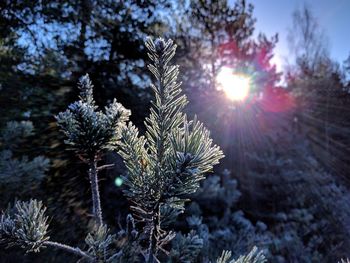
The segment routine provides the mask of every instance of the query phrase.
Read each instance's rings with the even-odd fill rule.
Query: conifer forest
[[[264,0],[0,0],[0,263],[232,263],[350,263],[350,54],[350,1]]]

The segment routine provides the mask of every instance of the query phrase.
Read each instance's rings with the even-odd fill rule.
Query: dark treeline
[[[86,175],[87,165],[72,152],[68,151],[54,117],[77,98],[79,91],[76,87],[79,78],[88,73],[94,85],[94,96],[97,105],[105,105],[115,99],[132,112],[131,121],[143,132],[153,96],[150,87],[152,78],[146,67],[149,61],[144,43],[147,36],[170,38],[178,45],[174,61],[180,65],[181,86],[189,101],[186,111],[191,118],[196,114],[211,132],[214,141],[223,150],[225,157],[208,177],[186,205],[186,211],[174,222],[177,235],[173,241],[170,256],[160,262],[213,262],[225,250],[230,250],[235,258],[250,251],[254,245],[263,250],[269,262],[337,262],[350,256],[350,182],[348,173],[350,166],[350,100],[348,76],[350,68],[350,57],[340,63],[331,59],[324,36],[310,8],[305,7],[293,13],[289,40],[291,57],[296,58],[279,73],[272,61],[278,35],[255,34],[254,6],[245,0],[237,0],[232,5],[223,0],[171,1],[136,1],[80,0],[24,1],[2,0],[0,7],[0,210],[5,210],[9,203],[34,197],[44,201],[50,220],[50,236],[59,241],[84,245],[85,233],[91,224],[89,179]],[[105,163],[115,163],[114,167],[101,172],[101,199],[105,220],[115,232],[122,226],[128,213],[128,201],[123,195],[123,182],[120,176],[126,174],[125,166],[117,154],[110,152],[104,157]],[[251,76],[251,92],[245,102],[231,102],[215,79],[223,67],[230,67],[243,74]],[[75,262],[75,258],[60,252],[44,250],[40,254],[30,253],[25,255],[17,248],[4,249],[0,248],[0,262]]]

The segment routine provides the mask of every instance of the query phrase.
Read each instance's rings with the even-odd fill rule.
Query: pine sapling
[[[178,66],[171,65],[171,61],[175,53],[176,47],[171,40],[165,41],[160,38],[154,42],[149,38],[146,42],[149,57],[152,63],[147,67],[155,77],[155,82],[151,86],[155,96],[149,117],[145,120],[146,132],[145,136],[140,136],[137,128],[130,123],[122,131],[121,147],[119,153],[123,158],[129,174],[125,179],[127,187],[125,194],[133,204],[132,208],[136,219],[144,223],[144,237],[148,246],[145,253],[146,262],[158,262],[157,258],[159,250],[163,250],[164,245],[173,239],[175,235],[172,231],[163,230],[162,222],[184,210],[184,203],[187,199],[189,194],[193,193],[199,188],[199,182],[205,178],[204,174],[212,169],[224,155],[219,147],[213,144],[208,130],[195,118],[190,122],[183,110],[188,101],[185,95],[181,94],[180,83],[176,83],[179,72]]]

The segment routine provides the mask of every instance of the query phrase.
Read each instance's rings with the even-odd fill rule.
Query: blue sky
[[[287,59],[292,62],[288,52],[287,34],[288,30],[292,25],[292,12],[298,7],[302,7],[305,3],[311,8],[314,15],[318,20],[320,27],[322,27],[329,40],[329,47],[331,57],[341,63],[350,55],[350,0],[265,0],[247,0],[254,5],[254,15],[257,19],[256,28],[256,33],[261,32],[271,37],[274,33],[279,33],[279,42],[276,48],[276,53],[278,57],[275,61],[280,60],[279,64],[283,63],[284,60]]]

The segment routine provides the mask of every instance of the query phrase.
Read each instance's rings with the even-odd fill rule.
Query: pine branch
[[[66,111],[59,113],[56,117],[58,125],[66,136],[66,144],[70,145],[72,150],[74,150],[83,159],[91,161],[98,157],[107,149],[115,149],[117,142],[120,138],[120,133],[122,128],[129,117],[130,111],[125,109],[122,105],[115,100],[112,103],[105,107],[104,112],[98,109],[92,96],[93,86],[87,74],[80,79],[79,86],[81,91],[80,96],[80,100],[71,104]]]
[[[115,262],[113,261],[121,257],[122,255],[122,251],[120,251],[114,254],[109,258],[108,258],[106,262],[108,263],[111,262]]]
[[[263,251],[258,251],[257,247],[253,247],[253,248],[247,255],[241,256],[236,260],[230,260],[231,256],[231,252],[229,251],[223,251],[221,256],[217,259],[216,263],[265,263],[266,261],[266,259],[262,252]]]
[[[41,202],[35,200],[31,200],[28,202],[17,201],[13,209],[1,215],[0,220],[0,243],[5,243],[9,246],[19,245],[26,249],[27,252],[38,252],[46,240],[50,239],[47,235],[48,223],[47,225],[48,218],[45,214],[46,209]]]
[[[186,96],[181,94],[180,84],[176,82],[179,71],[177,66],[171,65],[170,62],[175,53],[176,47],[171,40],[165,41],[160,38],[154,42],[148,38],[145,44],[148,50],[148,55],[152,62],[148,67],[157,81],[151,86],[155,96],[149,117],[145,120],[146,132],[145,136],[139,136],[138,130],[131,124],[122,130],[122,136],[119,153],[122,157],[128,170],[128,175],[125,179],[127,189],[123,192],[132,201],[135,217],[146,224],[144,231],[148,239],[148,249],[146,253],[147,262],[157,261],[157,254],[159,249],[174,237],[171,232],[161,230],[162,220],[162,211],[170,211],[169,208],[182,211],[188,194],[195,192],[199,186],[199,181],[204,179],[204,173],[208,172],[224,156],[218,146],[212,144],[209,133],[197,119],[188,122],[186,115],[182,112],[187,102]],[[169,215],[175,216],[179,213],[172,211]]]
[[[102,171],[100,170],[108,169],[114,167],[114,164],[107,164],[105,165],[104,165],[97,167],[97,171]]]
[[[56,242],[50,241],[46,241],[42,243],[44,246],[48,246],[52,247],[56,249],[60,249],[76,255],[86,259],[92,262],[94,260],[93,257],[92,257],[85,252],[79,249],[80,248],[75,248],[67,245]]]
[[[13,209],[6,214],[2,214],[0,220],[0,243],[7,243],[8,246],[18,245],[24,248],[26,248],[27,252],[39,252],[41,248],[45,248],[47,246],[58,248],[87,259],[92,260],[93,258],[83,251],[78,248],[74,248],[67,245],[51,241],[47,235],[48,223],[47,224],[48,218],[45,214],[46,209],[41,202],[35,200],[31,200],[28,202],[17,201]]]
[[[115,239],[115,235],[111,235],[109,234],[109,230],[106,225],[95,225],[91,233],[89,233],[85,239],[85,243],[88,245],[88,254],[92,257],[93,257],[96,262],[108,262],[107,259],[113,256],[117,257],[113,252],[110,246],[114,243]],[[118,254],[119,256],[119,253],[115,253]]]
[[[102,210],[101,207],[99,189],[98,181],[98,177],[97,160],[96,162],[95,160],[90,162],[90,167],[88,172],[91,186],[92,197],[93,209],[93,213],[95,220],[99,226],[103,224]]]
[[[98,110],[93,97],[93,86],[88,75],[84,75],[80,80],[78,86],[81,91],[79,96],[80,100],[71,104],[65,112],[59,113],[56,117],[59,126],[67,138],[66,143],[70,145],[80,158],[89,165],[89,169],[88,173],[91,185],[92,199],[93,206],[92,210],[95,220],[98,225],[102,225],[103,221],[98,182],[98,171],[108,166],[97,167],[97,162],[105,150],[110,149],[115,149],[120,138],[122,130],[131,113],[115,100],[105,108],[104,112]]]
[[[42,203],[35,200],[27,202],[18,201],[13,209],[6,214],[2,214],[0,218],[0,243],[4,243],[10,246],[18,245],[26,249],[27,252],[39,252],[41,248],[52,247],[56,249],[60,249],[80,257],[86,259],[90,262],[109,262],[122,256],[122,250],[116,252],[112,251],[111,246],[115,240],[115,235],[108,234],[108,228],[104,225],[95,225],[93,231],[87,235],[85,241],[88,246],[88,250],[84,251],[79,248],[56,242],[50,241],[47,235],[48,223],[47,225],[48,217],[44,214],[46,210]]]

